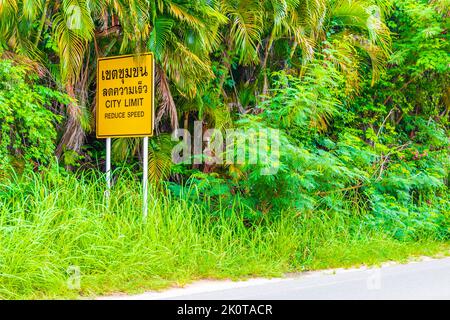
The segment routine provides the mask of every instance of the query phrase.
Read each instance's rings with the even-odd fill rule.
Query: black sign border
[[[132,54],[115,56],[98,58],[97,61],[96,75],[97,79],[96,84],[96,139],[119,138],[145,137],[152,137],[154,134],[155,110],[155,101],[154,97],[155,83],[155,58],[153,52],[146,52],[148,53]],[[99,62],[106,60],[112,60],[126,58],[135,57],[139,57],[142,56],[151,56],[152,64],[152,69],[151,73],[152,77],[152,92],[151,103],[152,101],[151,110],[152,114],[151,125],[150,124],[151,129],[149,133],[139,134],[129,134],[103,135],[99,135],[98,131],[99,117],[99,110],[98,106],[99,98],[99,79],[98,81],[99,73]]]

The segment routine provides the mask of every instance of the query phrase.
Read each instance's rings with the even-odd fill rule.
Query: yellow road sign
[[[153,136],[154,108],[154,58],[152,53],[145,53],[138,55],[130,55],[104,58],[100,58],[97,63],[97,96],[96,119],[96,132],[97,138],[127,137]]]

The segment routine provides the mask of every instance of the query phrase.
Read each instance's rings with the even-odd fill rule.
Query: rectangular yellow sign
[[[152,53],[145,53],[138,55],[131,55],[102,58],[98,59],[97,66],[97,95],[96,118],[96,132],[97,138],[130,137],[149,136],[153,136],[154,108],[154,58]]]

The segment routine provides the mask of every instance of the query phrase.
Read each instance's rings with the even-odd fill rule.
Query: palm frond
[[[175,130],[178,128],[178,117],[176,107],[171,92],[169,82],[165,73],[161,68],[157,68],[156,77],[156,83],[157,93],[161,100],[161,102],[155,121],[157,125],[161,120],[164,115],[167,114],[170,116],[172,129]]]
[[[231,24],[229,35],[230,39],[234,42],[234,46],[240,57],[240,62],[246,64],[253,63],[259,61],[257,53],[257,46],[260,41],[263,28],[262,16],[261,13],[262,9],[260,1],[246,0],[235,2],[222,1],[221,6],[221,10],[227,14]]]

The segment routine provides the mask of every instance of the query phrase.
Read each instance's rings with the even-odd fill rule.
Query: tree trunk
[[[56,155],[60,159],[65,150],[71,150],[80,153],[81,148],[84,142],[85,137],[85,133],[81,125],[81,110],[79,106],[74,103],[70,103],[67,107],[67,118],[66,127],[63,135],[56,150]],[[74,89],[73,85],[67,85],[66,90],[68,94],[71,98],[75,99]]]
[[[264,56],[262,64],[262,71],[264,75],[263,92],[262,91],[263,96],[267,95],[269,89],[268,78],[266,70],[268,58],[274,39],[275,34],[273,29],[267,43],[267,44],[265,48]]]

